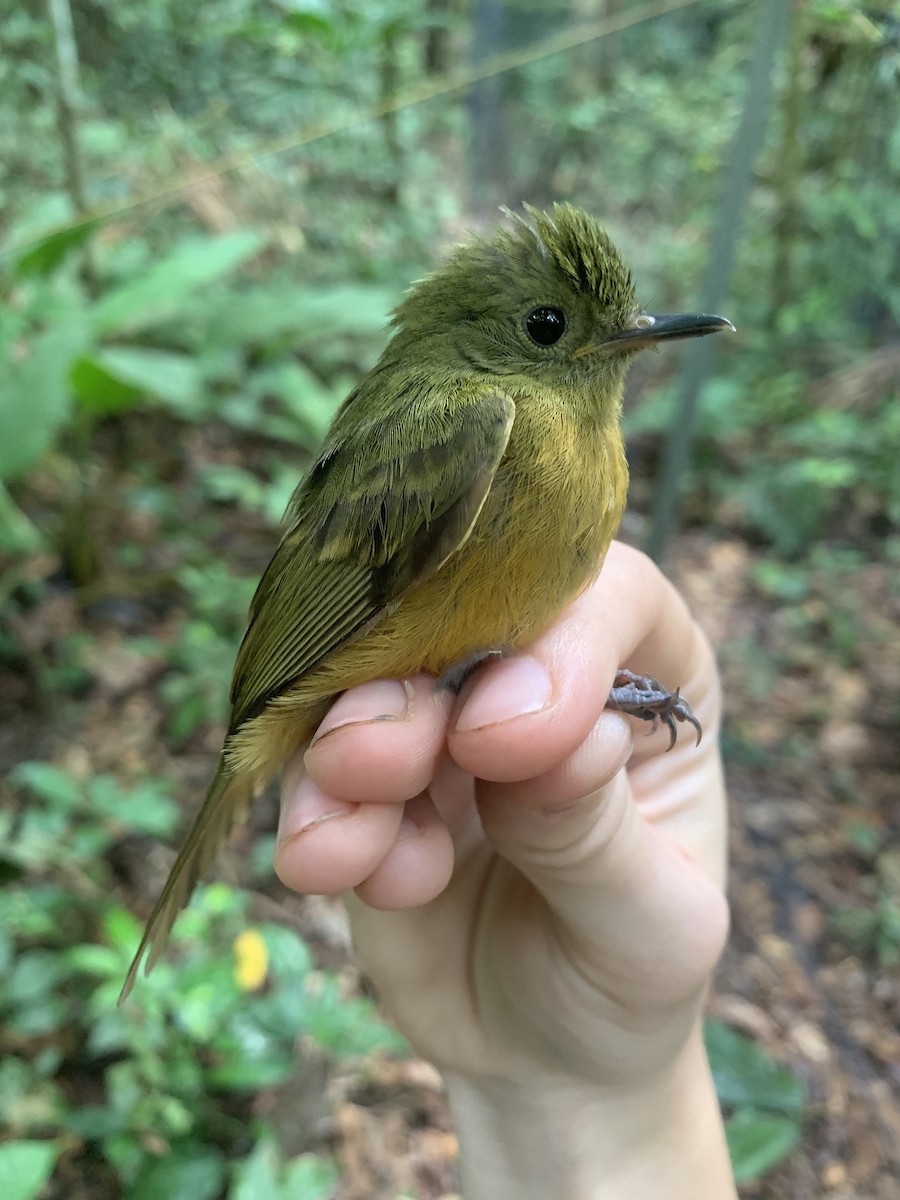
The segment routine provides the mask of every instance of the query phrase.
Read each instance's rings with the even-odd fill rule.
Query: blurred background
[[[336,405],[379,354],[389,308],[464,233],[496,223],[498,206],[570,200],[600,217],[627,256],[648,309],[721,309],[739,332],[640,360],[630,379],[626,426],[634,481],[623,536],[662,557],[717,646],[728,696],[724,742],[733,806],[733,934],[710,1001],[709,1046],[744,1197],[890,1200],[900,1195],[900,811],[900,530],[900,9],[885,0],[673,0],[651,4],[620,0],[216,0],[0,0],[0,765],[0,1189],[7,1200],[397,1200],[454,1196],[456,1147],[437,1077],[384,1023],[352,959],[339,903],[287,895],[270,874],[274,804],[262,801],[178,926],[171,952],[120,1011],[114,1002],[140,930],[221,745],[229,672],[253,588],[276,543],[283,508]]]

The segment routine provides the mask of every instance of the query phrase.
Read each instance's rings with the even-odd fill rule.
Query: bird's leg
[[[677,723],[689,723],[696,731],[698,745],[702,735],[702,729],[689,704],[680,694],[679,689],[668,691],[654,677],[640,675],[626,669],[617,671],[606,707],[651,722],[654,733],[660,720],[670,730],[669,750],[674,746],[677,738]]]
[[[447,689],[458,695],[464,684],[476,669],[484,663],[493,660],[499,660],[510,655],[512,651],[506,647],[497,647],[492,649],[476,651],[446,669],[439,677],[436,684],[436,690]]]

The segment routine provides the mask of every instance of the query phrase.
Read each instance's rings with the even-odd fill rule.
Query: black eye
[[[525,327],[528,334],[534,342],[543,347],[548,347],[558,342],[565,332],[567,324],[566,316],[560,308],[546,306],[540,306],[530,311],[525,318]]]

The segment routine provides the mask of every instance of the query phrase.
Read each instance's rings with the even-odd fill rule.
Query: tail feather
[[[134,985],[142,958],[149,948],[145,973],[149,972],[162,953],[173,925],[180,911],[187,904],[198,881],[211,864],[232,829],[246,817],[253,794],[253,779],[246,774],[234,774],[222,760],[219,765],[202,806],[191,828],[148,921],[140,944],[130,967],[119,997],[119,1005],[126,999]]]

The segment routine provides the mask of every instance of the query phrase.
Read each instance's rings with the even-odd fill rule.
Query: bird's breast
[[[510,442],[482,510],[467,541],[432,578],[410,590],[394,614],[368,636],[377,642],[384,638],[407,643],[402,656],[417,668],[437,674],[476,651],[522,645],[537,635],[596,574],[621,518],[627,490],[627,467],[617,421],[601,424],[561,406],[548,406],[543,412],[523,404],[517,414]]]

